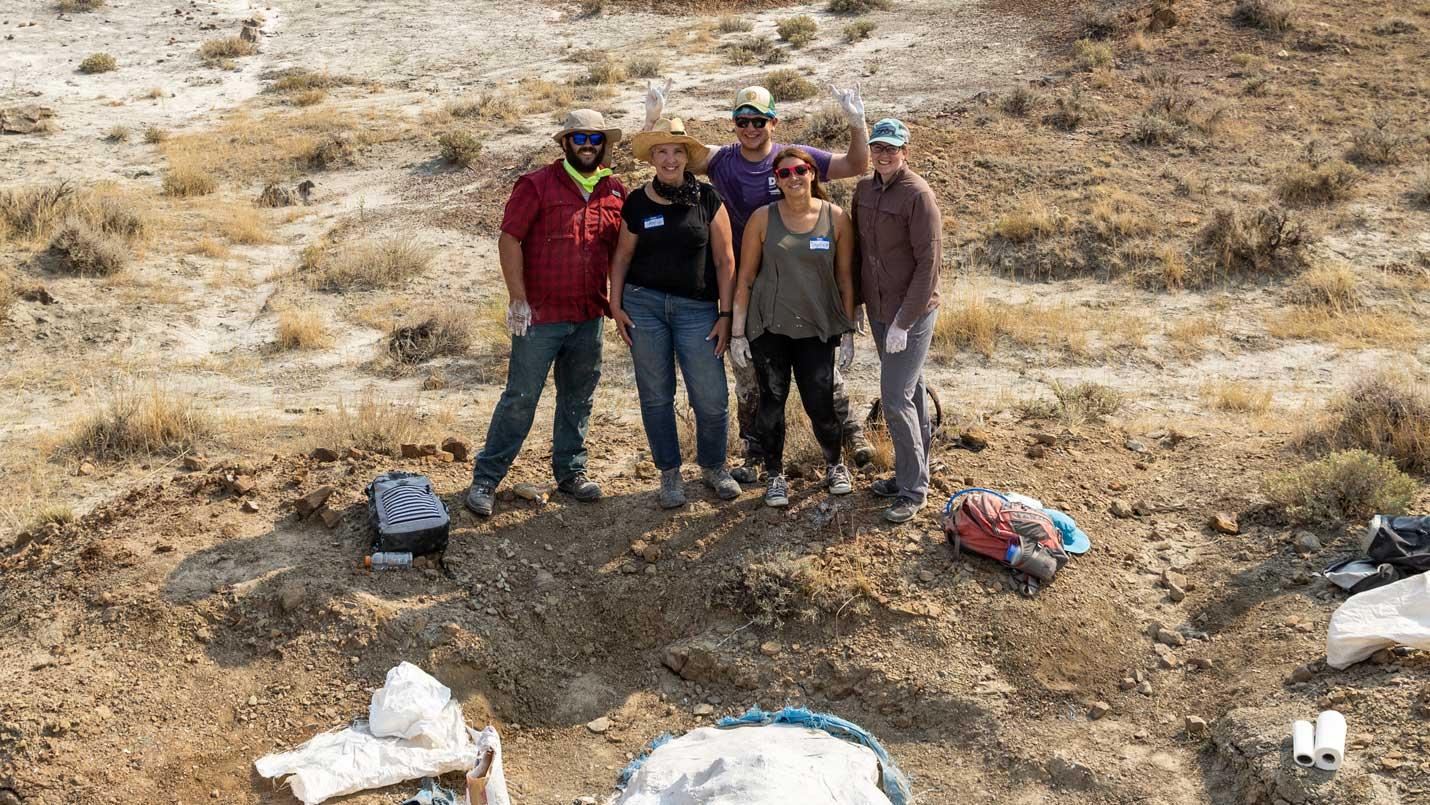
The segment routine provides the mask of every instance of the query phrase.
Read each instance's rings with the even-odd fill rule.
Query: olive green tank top
[[[798,338],[815,338],[826,340],[855,329],[845,314],[835,275],[834,226],[830,202],[822,202],[814,228],[805,233],[793,233],[785,226],[778,203],[770,204],[760,270],[753,285],[746,325],[746,336],[752,340],[767,332]]]

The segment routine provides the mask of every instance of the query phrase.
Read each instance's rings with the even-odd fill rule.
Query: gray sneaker
[[[884,519],[892,523],[903,523],[912,519],[923,506],[905,497],[899,497],[885,510]]]
[[[661,471],[661,481],[658,495],[659,505],[665,509],[673,509],[684,505],[688,502],[683,491],[683,480],[680,467]]]
[[[738,497],[742,491],[740,485],[728,470],[722,466],[717,468],[707,468],[703,470],[702,475],[704,484],[716,492],[717,496],[723,500],[732,500]]]
[[[761,462],[756,459],[746,459],[744,464],[731,470],[730,475],[736,481],[742,484],[754,484],[759,482],[761,475]]]
[[[464,506],[474,513],[483,516],[489,516],[493,513],[495,487],[484,482],[474,482],[464,495]]]
[[[767,490],[764,497],[765,505],[772,507],[786,507],[789,503],[788,482],[783,474],[771,476],[768,480]]]
[[[588,478],[583,471],[558,482],[558,490],[566,494],[572,495],[579,502],[591,502],[599,500],[602,496],[602,492],[599,486]]]
[[[850,494],[853,489],[851,476],[847,467],[842,463],[827,467],[826,485],[830,494],[839,495]]]

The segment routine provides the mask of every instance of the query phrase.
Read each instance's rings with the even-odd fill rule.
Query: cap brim
[[[1078,555],[1084,554],[1090,549],[1091,545],[1090,540],[1080,529],[1071,534],[1063,533],[1063,547],[1066,552],[1071,554]]]
[[[772,120],[776,117],[775,113],[760,109],[754,106],[748,105],[742,105],[732,110],[732,117],[737,117],[744,113],[750,115],[761,116]]]
[[[868,140],[868,144],[882,143],[899,147],[904,147],[907,143],[906,139],[902,141],[895,137],[874,137]]]

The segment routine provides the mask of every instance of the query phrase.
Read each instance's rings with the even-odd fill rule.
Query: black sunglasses
[[[803,177],[812,171],[807,165],[803,164],[791,167],[779,168],[775,170],[776,176],[781,179],[787,179],[795,175]]]
[[[595,145],[602,145],[605,141],[605,134],[600,132],[589,133],[581,132],[576,132],[569,135],[572,143],[579,146],[588,144]]]
[[[756,129],[762,129],[766,127],[769,119],[762,117],[740,117],[735,119],[735,125],[739,128],[746,128],[753,125]]]

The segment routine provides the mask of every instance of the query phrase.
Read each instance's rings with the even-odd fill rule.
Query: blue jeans
[[[682,466],[675,410],[675,363],[678,359],[696,424],[697,464],[707,469],[724,467],[727,455],[728,391],[723,359],[715,356],[716,341],[706,339],[717,321],[717,303],[691,299],[627,284],[623,292],[622,307],[631,320],[632,356],[644,427],[655,465],[662,471]]]
[[[587,434],[595,389],[601,376],[603,317],[583,322],[568,322],[530,325],[525,336],[512,336],[506,387],[493,413],[484,447],[474,463],[473,482],[497,486],[508,472],[530,430],[548,374],[555,365],[556,402],[553,427],[552,462],[553,475],[558,482],[587,470],[587,454],[584,442]]]

